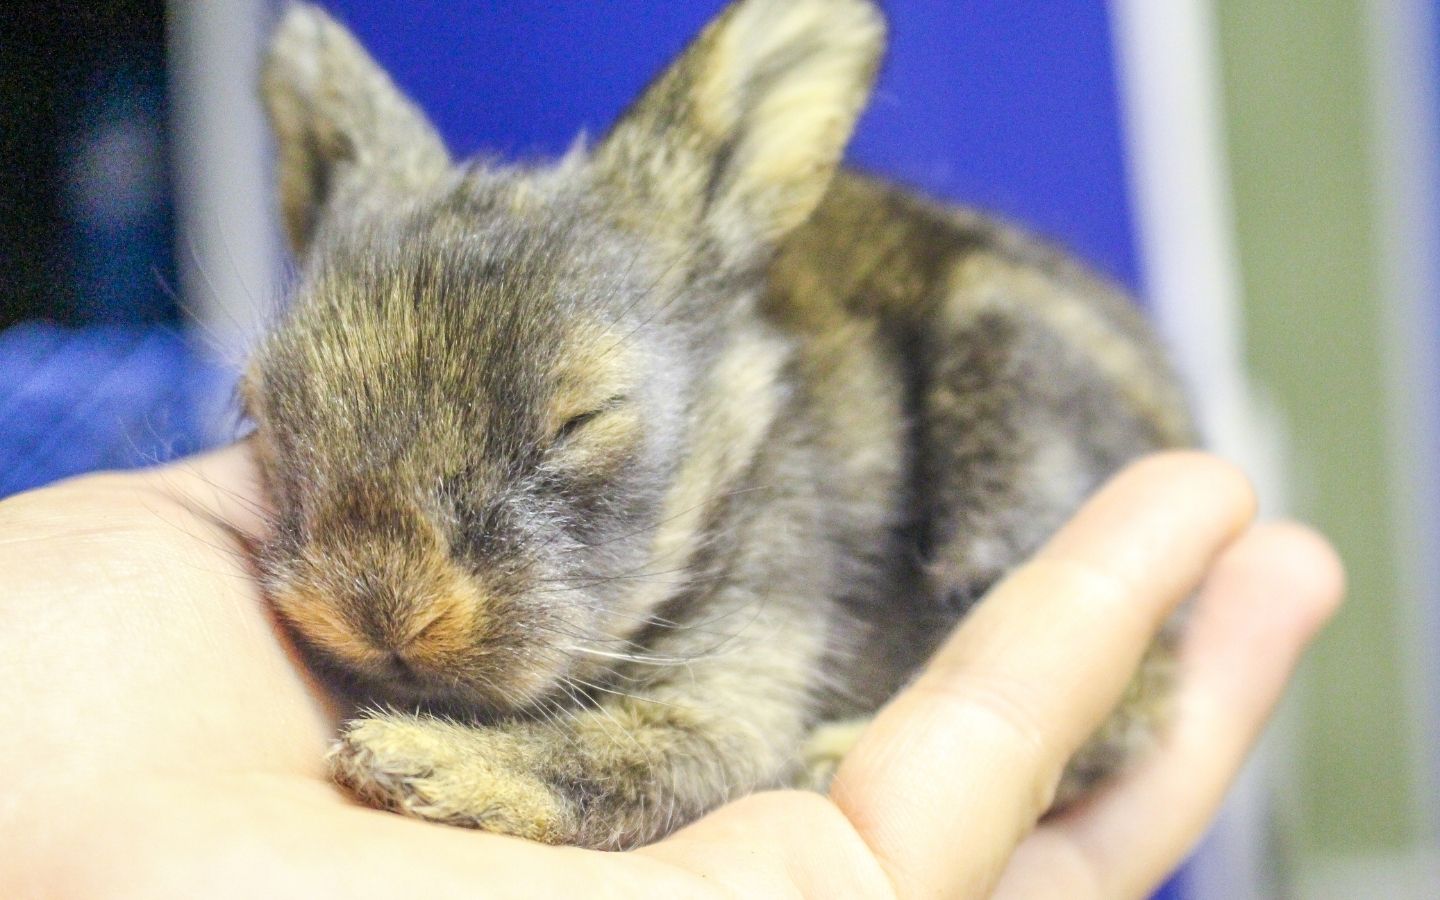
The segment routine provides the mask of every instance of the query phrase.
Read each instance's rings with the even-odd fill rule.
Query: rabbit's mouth
[[[488,692],[480,690],[452,674],[443,674],[406,661],[399,654],[362,668],[338,659],[316,647],[304,646],[306,664],[328,691],[340,699],[343,704],[357,709],[374,708],[391,708],[430,713],[470,721],[481,721],[502,717],[508,710],[492,700]]]
[[[481,722],[507,718],[553,715],[556,708],[585,701],[563,687],[570,682],[565,671],[551,672],[536,664],[534,652],[509,654],[497,646],[479,654],[485,664],[441,668],[400,652],[376,653],[360,661],[336,653],[288,627],[297,656],[327,692],[352,709],[393,708],[441,715],[459,720]]]

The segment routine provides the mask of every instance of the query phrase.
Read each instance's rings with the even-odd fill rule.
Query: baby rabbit
[[[596,145],[542,168],[453,163],[435,130],[344,29],[312,5],[294,4],[278,25],[262,86],[277,136],[283,221],[302,268],[294,304],[253,356],[242,387],[276,521],[257,557],[269,597],[310,661],[362,704],[329,757],[334,779],[365,803],[419,817],[549,842],[622,849],[654,840],[730,799],[764,787],[823,783],[844,747],[845,723],[861,722],[906,681],[973,601],[1044,539],[1100,481],[1133,456],[1193,439],[1184,402],[1143,324],[1117,290],[1023,234],[837,167],[881,58],[885,24],[871,0],[738,0],[723,11]],[[1155,724],[1168,650],[1157,646],[1125,705],[1071,766],[1062,798],[1111,771]]]

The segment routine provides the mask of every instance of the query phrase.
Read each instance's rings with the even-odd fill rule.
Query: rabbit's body
[[[306,263],[300,299],[254,360],[246,388],[279,518],[261,559],[274,602],[318,666],[341,674],[361,699],[432,712],[371,712],[348,724],[331,760],[335,777],[364,801],[414,815],[555,842],[622,848],[654,839],[730,798],[764,787],[823,782],[852,730],[902,685],[974,599],[1037,546],[1101,480],[1134,455],[1191,440],[1185,407],[1146,331],[1123,297],[1061,255],[981,217],[936,206],[856,174],[830,176],[872,76],[881,36],[875,11],[862,0],[746,0],[729,8],[596,149],[542,170],[453,169],[434,132],[340,28],[303,6],[282,24],[267,76],[267,97],[279,133],[287,226]],[[1108,727],[1072,764],[1067,795],[1114,767],[1153,723],[1166,655],[1161,647]]]

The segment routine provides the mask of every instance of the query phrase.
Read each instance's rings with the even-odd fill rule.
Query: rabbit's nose
[[[388,676],[397,680],[408,683],[420,680],[421,676],[404,652],[395,649],[389,655],[386,661]]]
[[[461,585],[427,586],[416,585],[413,592],[394,592],[391,603],[378,605],[380,623],[373,633],[376,647],[387,655],[387,664],[397,675],[416,674],[443,667],[466,652],[475,641],[474,630],[480,616],[482,603],[476,592]]]

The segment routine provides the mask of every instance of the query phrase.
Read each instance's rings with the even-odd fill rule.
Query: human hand
[[[355,806],[327,782],[322,759],[338,721],[329,697],[307,676],[261,599],[238,534],[256,534],[263,520],[248,451],[238,447],[148,472],[83,479],[0,503],[0,708],[8,712],[0,749],[7,785],[0,811],[0,895],[163,896],[737,896],[1140,896],[1165,876],[1196,839],[1265,720],[1304,644],[1336,606],[1342,581],[1338,563],[1324,541],[1294,525],[1248,527],[1253,505],[1244,482],[1229,467],[1196,453],[1142,461],[1107,486],[1035,559],[993,590],[910,689],[890,703],[843,764],[829,798],[795,791],[761,793],[728,805],[662,842],[624,855],[551,847],[424,823]],[[1036,826],[1066,759],[1114,704],[1149,638],[1174,605],[1204,580],[1183,654],[1174,725],[1154,754],[1082,806]]]

